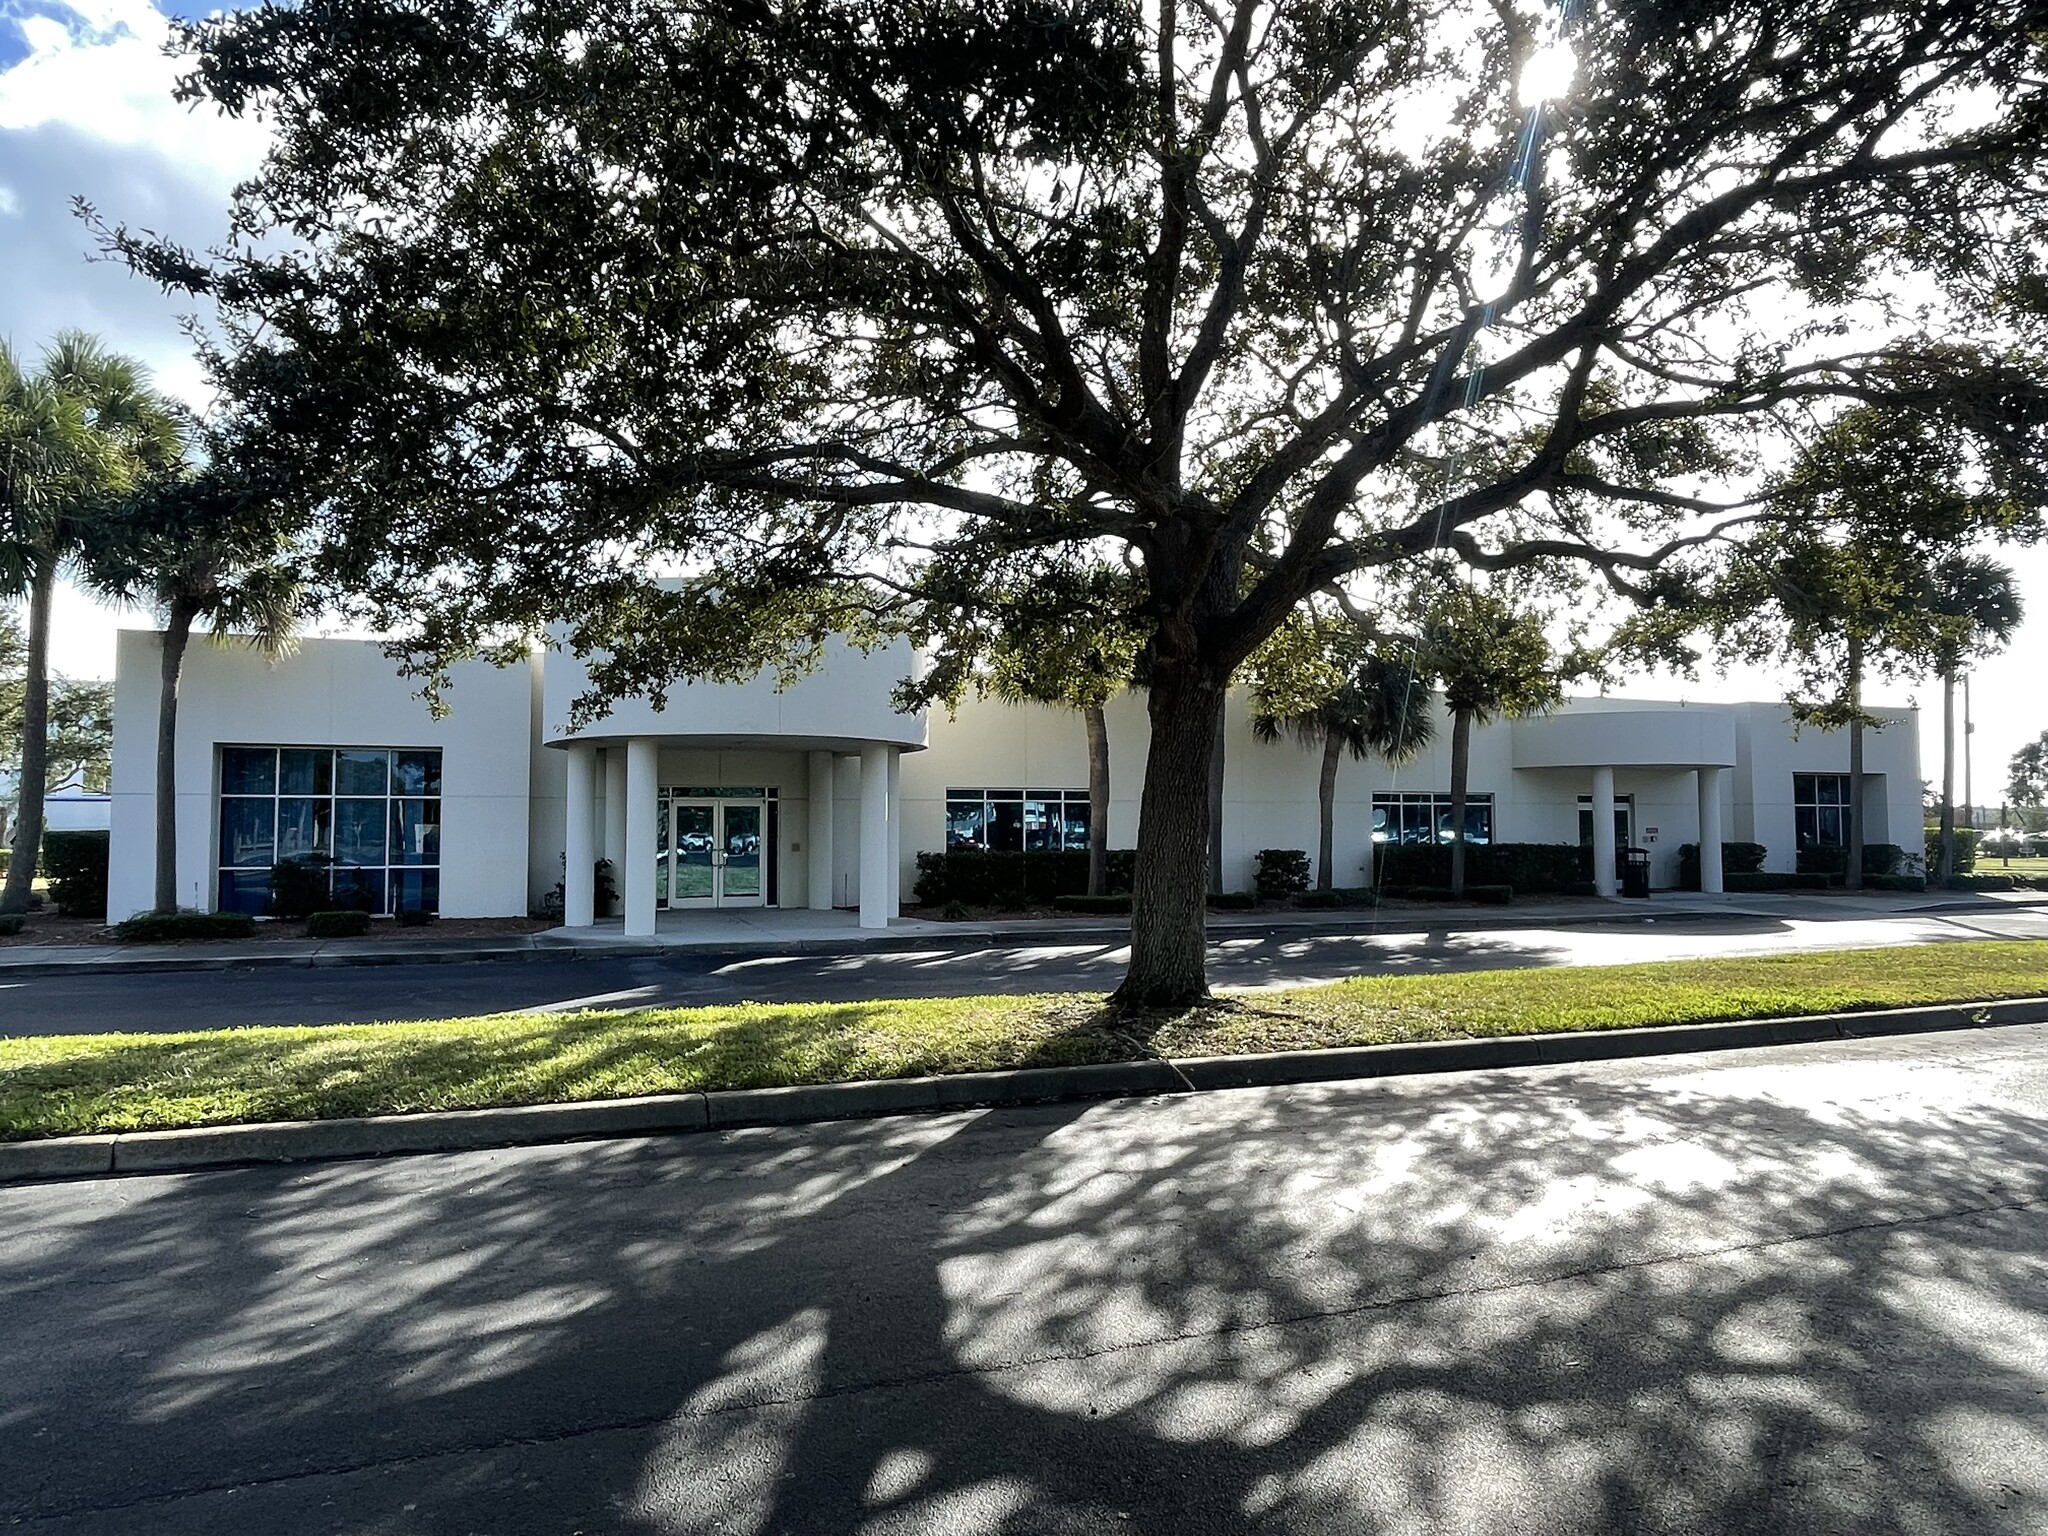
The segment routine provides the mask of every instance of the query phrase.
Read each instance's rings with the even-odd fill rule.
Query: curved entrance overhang
[[[673,685],[661,710],[645,699],[620,699],[587,725],[570,726],[571,706],[589,687],[588,667],[581,657],[551,650],[542,667],[542,742],[557,748],[576,743],[603,746],[650,740],[663,747],[710,750],[819,751],[850,753],[881,745],[901,751],[923,750],[929,742],[925,712],[899,713],[892,705],[897,684],[913,674],[916,659],[907,641],[898,641],[864,652],[843,642],[830,642],[818,667],[780,688],[768,669],[738,685],[690,680]]]

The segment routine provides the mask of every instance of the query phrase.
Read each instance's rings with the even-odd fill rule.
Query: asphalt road
[[[1120,978],[1128,953],[1120,944],[1071,943],[989,948],[936,946],[911,952],[733,958],[702,956],[81,976],[0,980],[0,1034],[18,1035],[452,1017],[507,1010],[761,1001],[812,1001],[1054,991],[1108,991]],[[1351,976],[1561,964],[1590,964],[2000,937],[2048,937],[2048,908],[1997,912],[1792,920],[1666,916],[1636,922],[1466,931],[1363,931],[1355,935],[1221,939],[1211,947],[1211,981],[1227,988],[1299,985]]]
[[[731,1134],[0,1189],[0,1523],[83,1536],[273,1533],[873,1533],[1314,1533],[1883,1532],[2034,1536],[2048,1528],[2048,1025],[1872,1042]]]

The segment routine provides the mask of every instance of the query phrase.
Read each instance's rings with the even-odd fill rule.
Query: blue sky
[[[71,211],[72,198],[83,195],[109,217],[205,247],[225,234],[229,190],[259,163],[266,137],[259,124],[233,123],[177,105],[168,94],[179,66],[161,52],[173,16],[210,14],[221,7],[136,0],[0,0],[0,333],[26,355],[60,327],[84,327],[151,366],[161,386],[203,407],[206,389],[180,326],[180,305],[113,265],[89,261],[90,237]],[[2004,554],[2019,568],[2033,615],[2010,652],[1980,668],[1977,685],[1977,787],[1980,798],[1994,795],[2010,753],[2048,725],[2040,676],[2048,661],[2048,550]],[[53,650],[59,669],[81,677],[110,674],[116,624],[144,624],[144,615],[117,616],[70,592],[59,607]],[[1780,698],[1785,683],[1768,672],[1746,670],[1722,679],[1644,678],[1619,692],[1647,697]],[[1923,771],[1938,770],[1939,690],[1907,683],[1876,688],[1877,703],[1923,703]]]

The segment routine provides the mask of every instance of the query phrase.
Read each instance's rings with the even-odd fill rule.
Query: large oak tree
[[[189,96],[275,125],[275,152],[237,196],[237,241],[205,256],[116,235],[143,270],[218,301],[227,325],[221,381],[278,455],[300,463],[334,541],[331,570],[431,661],[559,622],[613,692],[801,656],[825,627],[966,605],[1057,563],[1113,559],[1135,570],[1150,714],[1126,1003],[1177,1004],[1202,993],[1207,762],[1232,671],[1313,593],[1372,602],[1373,573],[1439,554],[1488,570],[1570,559],[1631,590],[1720,510],[1686,477],[1727,466],[1729,432],[1842,397],[1928,404],[1961,398],[2005,448],[2028,373],[2003,356],[2002,296],[2036,282],[2047,106],[2039,12],[2018,0],[1313,1],[1142,6],[1111,0],[577,0],[305,0],[197,24]]]

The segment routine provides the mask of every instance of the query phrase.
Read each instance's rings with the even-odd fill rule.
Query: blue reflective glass
[[[268,908],[270,880],[269,870],[224,870],[220,871],[217,906],[219,911],[262,915]]]
[[[389,767],[391,754],[387,751],[354,749],[336,752],[336,793],[344,795],[385,795],[389,788]]]
[[[285,748],[279,754],[279,791],[284,794],[325,796],[333,793],[333,753],[331,749]]]
[[[376,866],[386,864],[387,832],[386,819],[388,802],[381,799],[343,799],[335,801],[334,856],[337,864],[351,866]]]
[[[440,800],[407,798],[391,801],[391,863],[410,865],[434,865],[439,863],[440,816]]]
[[[224,867],[260,867],[266,870],[275,860],[275,818],[277,801],[265,798],[223,798],[220,804],[220,865]]]
[[[274,748],[224,747],[221,752],[221,794],[273,794],[276,788],[277,752]]]

